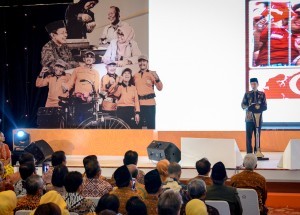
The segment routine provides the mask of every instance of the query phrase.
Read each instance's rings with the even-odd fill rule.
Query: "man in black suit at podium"
[[[253,113],[248,110],[253,108],[261,110],[261,112],[267,110],[267,105],[265,93],[261,91],[258,91],[258,79],[256,78],[250,78],[250,83],[252,90],[245,93],[242,102],[241,107],[242,105],[242,109],[246,110],[246,119],[245,117],[246,125],[246,143],[247,153],[253,153],[252,140],[252,134],[254,133],[255,138],[255,142],[256,144],[256,139],[257,135],[256,134],[257,130],[256,129],[256,125],[253,117]],[[260,150],[260,138],[261,124],[261,120],[259,120],[258,131],[259,135],[258,136],[258,148],[255,143],[254,147],[254,152],[257,156],[258,157],[264,157]]]

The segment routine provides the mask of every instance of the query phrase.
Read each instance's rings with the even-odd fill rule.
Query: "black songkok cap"
[[[53,32],[54,32],[60,28],[64,28],[66,27],[64,21],[65,20],[59,20],[48,24],[45,26],[46,30],[49,34]]]

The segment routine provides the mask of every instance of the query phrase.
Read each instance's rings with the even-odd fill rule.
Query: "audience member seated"
[[[132,179],[134,186],[133,184],[134,189],[138,192],[140,196],[144,199],[146,198],[147,193],[145,189],[145,185],[140,183],[136,180],[137,174],[138,176],[138,171],[139,171],[136,167],[136,166],[132,164],[134,166],[135,170],[131,170],[128,168],[131,173],[132,171]],[[127,167],[131,166],[132,165],[128,165]]]
[[[113,211],[107,209],[102,211],[98,214],[101,215],[117,215],[117,213]]]
[[[59,164],[61,165],[56,166],[53,171],[52,177],[51,184],[48,184],[46,188],[47,191],[54,190],[61,194],[63,197],[66,193],[64,185],[64,180],[69,171],[68,172],[68,168],[63,164]]]
[[[203,201],[205,204],[206,190],[206,186],[205,182],[201,179],[194,179],[188,183],[187,190],[187,198],[184,198],[183,207],[182,205],[181,211],[181,215],[186,214],[185,208],[186,210],[186,204],[190,202],[191,200],[195,199]],[[219,213],[217,209],[211,206],[206,204],[207,212],[210,215],[219,215]]]
[[[97,160],[92,159],[84,166],[86,175],[86,178],[84,178],[82,192],[82,196],[87,197],[101,197],[105,194],[110,192],[112,189],[112,187],[107,181],[100,178],[101,172],[101,170],[99,164]]]
[[[53,153],[51,157],[51,165],[52,165],[49,169],[45,174],[44,173],[42,177],[43,179],[45,184],[47,185],[51,183],[53,171],[56,166],[61,165],[61,164],[66,165],[66,156],[64,151],[57,151]]]
[[[124,156],[123,163],[124,165],[128,165],[132,164],[137,166],[138,162],[138,153],[135,151],[130,150],[126,152]],[[138,169],[138,173],[136,177],[136,179],[139,183],[144,184],[144,177],[145,173],[141,170]]]
[[[20,164],[19,170],[21,178],[14,186],[14,190],[17,196],[24,195],[26,195],[26,190],[24,186],[22,185],[24,184],[26,179],[30,176],[34,174],[35,174],[35,167],[34,163],[30,162],[28,162],[21,165]]]
[[[135,178],[137,182],[141,183],[139,184],[144,184],[144,177],[145,173],[137,168],[138,158],[138,153],[135,151],[130,150],[126,152],[123,159],[123,164],[127,166],[133,176],[134,172],[133,171],[137,170],[138,172]],[[112,175],[112,179],[111,183],[114,187],[115,184],[115,181],[113,180],[114,176],[115,175]]]
[[[168,160],[164,159],[158,162],[156,167],[160,175],[162,182],[163,183],[165,183],[168,177],[168,167],[170,163]]]
[[[168,190],[166,191],[160,195],[157,208],[158,208],[158,215],[179,215],[182,201],[180,194],[177,192],[172,191],[174,190]]]
[[[99,162],[96,155],[89,155],[85,157],[84,156],[83,163],[84,168],[89,162],[89,161],[93,160],[98,162],[99,164]],[[99,175],[99,178],[107,181],[109,180],[105,179],[107,178],[101,175]],[[83,180],[87,179],[86,178],[86,174],[84,171],[83,176]]]
[[[206,200],[220,200],[227,201],[229,205],[230,209],[231,215],[241,215],[243,211],[242,208],[239,196],[238,195],[236,188],[235,188],[225,185],[225,181],[227,180],[227,175],[225,167],[223,163],[221,162],[217,162],[213,167],[211,177],[214,185],[208,186],[207,191]]]
[[[10,181],[5,179],[4,177],[5,173],[4,165],[2,161],[0,161],[0,192],[3,191],[10,190],[14,191],[14,188]]]
[[[35,209],[31,214],[37,215],[36,214],[40,215],[44,215],[48,213],[44,213],[38,211],[42,210],[40,208],[41,205],[49,203],[53,203],[59,207],[60,211],[59,215],[60,214],[65,215],[69,215],[69,211],[67,209],[67,205],[63,198],[57,191],[53,190],[52,190],[48,192],[41,197],[38,208]],[[38,212],[39,213],[35,213],[37,210]]]
[[[0,214],[3,215],[12,215],[14,214],[14,210],[17,204],[17,199],[16,195],[13,191],[9,190],[8,191],[4,191],[0,192]]]
[[[207,215],[207,213],[208,215],[206,206],[201,200],[197,199],[195,199],[191,200],[191,201],[187,203],[186,207],[185,211],[186,209],[186,215]]]
[[[96,208],[96,213],[97,215],[106,210],[109,210],[115,212],[117,214],[119,210],[120,203],[118,197],[116,195],[107,193],[108,194],[103,195],[100,199]]]
[[[127,215],[147,215],[147,208],[145,204],[139,197],[135,196],[133,196],[127,201],[126,206]]]
[[[198,173],[198,175],[194,178],[189,180],[189,182],[193,180],[194,179],[201,179],[205,182],[207,186],[213,184],[211,179],[209,175],[209,174],[211,170],[211,164],[208,160],[207,158],[203,158],[196,162],[196,169]]]
[[[128,169],[127,166],[124,165],[120,167],[114,172],[114,180],[115,178],[117,188],[116,188],[110,193],[115,195],[119,198],[120,204],[119,212],[122,214],[126,214],[126,211],[125,206],[128,200],[129,199],[133,196],[138,196],[140,197],[137,191],[132,189],[133,187],[131,174]]]
[[[169,189],[171,189],[177,192],[180,192],[183,187],[182,186],[179,181],[182,171],[181,172],[181,167],[178,163],[174,162],[172,162],[168,167],[168,177],[164,183],[163,188],[164,190]]]
[[[235,175],[231,178],[231,182],[230,182],[233,187],[240,188],[252,189],[256,190],[258,197],[260,212],[262,214],[267,214],[268,210],[265,205],[265,204],[267,197],[266,179],[261,175],[258,173],[254,172],[254,170],[257,166],[257,157],[253,154],[247,154],[244,158],[243,166],[246,167],[244,171]]]
[[[11,153],[9,147],[5,142],[5,138],[4,134],[0,131],[0,161],[2,161],[4,166],[5,172],[4,174],[4,178],[14,173],[14,169],[12,165],[11,164]]]
[[[39,205],[37,209],[35,210],[34,215],[60,215],[62,214],[61,210],[58,205],[55,204],[51,202],[49,203],[47,203]]]
[[[64,185],[67,193],[65,194],[64,198],[67,204],[67,207],[70,212],[75,212],[79,214],[86,214],[90,212],[94,212],[95,210],[95,206],[92,200],[86,199],[80,194],[82,186],[81,186],[83,181],[82,174],[76,171],[72,172],[69,172],[66,176],[64,181]]]
[[[35,161],[34,157],[31,153],[25,152],[21,154],[19,158],[19,164],[21,165],[23,164],[32,162],[34,165]],[[20,172],[18,172],[20,171],[16,172],[6,177],[7,180],[11,180],[9,181],[13,184],[15,184],[20,180],[21,180]]]
[[[15,209],[15,211],[22,210],[33,210],[38,207],[40,199],[43,194],[43,185],[44,183],[41,177],[37,175],[33,175],[29,177],[28,177],[25,182],[26,194],[27,192],[26,196],[24,196],[18,199],[17,205]]]
[[[160,176],[157,170],[155,169],[156,170],[152,170],[147,173],[144,178],[145,186],[146,192],[147,190],[147,195],[144,201],[147,207],[148,215],[157,215],[157,207],[159,196],[162,192],[162,184]]]

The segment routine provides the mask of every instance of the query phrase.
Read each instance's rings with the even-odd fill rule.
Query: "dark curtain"
[[[45,29],[45,25],[53,21],[64,19],[64,15],[68,4],[56,4],[54,5],[16,6],[4,7],[0,7],[0,64],[1,68],[0,77],[1,82],[0,105],[0,117],[1,121],[0,128],[8,139],[6,141],[10,146],[12,142],[12,129],[19,128],[33,128],[37,127],[36,121],[38,108],[45,105],[48,91],[47,87],[41,88],[35,88],[35,81],[42,67],[40,63],[41,57],[41,50],[44,44],[48,42],[50,38]]]

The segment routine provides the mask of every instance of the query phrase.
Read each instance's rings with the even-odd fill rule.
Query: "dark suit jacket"
[[[220,200],[227,201],[229,205],[230,209],[231,215],[242,215],[242,207],[240,201],[240,199],[238,195],[237,190],[236,188],[224,185],[220,185],[214,184],[212,185],[207,187],[206,201],[207,200]]]

